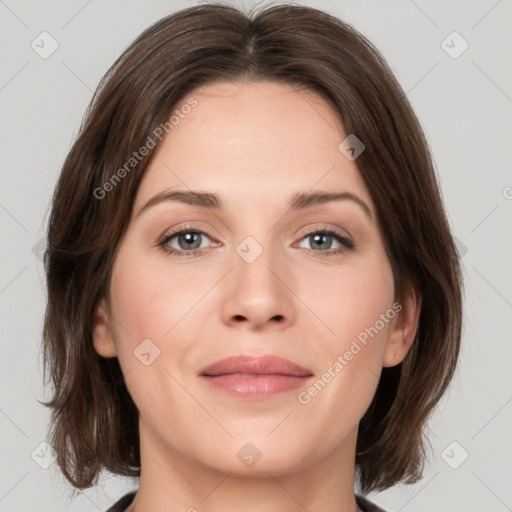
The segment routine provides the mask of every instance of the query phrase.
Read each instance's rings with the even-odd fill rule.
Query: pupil
[[[197,233],[188,233],[181,235],[179,238],[180,242],[179,244],[182,249],[194,249],[200,246],[196,244],[199,239],[199,234]],[[182,238],[184,238],[186,242],[185,245],[181,243]],[[193,245],[195,241],[196,245]]]
[[[321,248],[325,247],[325,245],[331,245],[329,244],[321,243],[322,238],[325,242],[325,239],[330,237],[330,235],[326,235],[316,234],[317,235],[313,235],[314,243],[314,245],[316,245]]]

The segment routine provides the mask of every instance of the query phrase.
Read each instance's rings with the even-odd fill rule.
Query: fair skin
[[[128,229],[118,248],[111,279],[109,300],[99,302],[93,318],[93,344],[99,356],[118,358],[131,396],[138,407],[142,470],[137,496],[128,511],[174,510],[219,512],[252,511],[293,512],[359,511],[354,498],[354,465],[358,424],[373,398],[382,367],[400,364],[410,347],[417,327],[421,299],[410,288],[399,300],[402,307],[307,405],[298,400],[299,389],[257,399],[242,399],[212,388],[199,374],[200,369],[222,358],[235,355],[278,355],[309,369],[314,376],[301,391],[308,390],[366,328],[373,326],[396,301],[393,277],[379,229],[374,203],[356,166],[337,147],[348,135],[328,103],[312,92],[270,82],[253,82],[244,84],[216,83],[192,92],[198,104],[167,135],[157,149],[139,187]],[[225,207],[214,210],[169,199],[140,210],[152,197],[170,189],[216,193]],[[347,198],[287,212],[287,203],[297,192],[348,192],[359,200]],[[184,235],[166,240],[166,247],[182,253],[199,248],[191,257],[169,254],[158,242],[180,226],[201,237],[189,250]],[[146,338],[161,352],[147,367],[133,353]],[[236,249],[248,236],[264,251],[250,264]],[[236,454],[250,441],[262,455],[250,468]],[[317,245],[311,231],[322,233],[334,229],[353,244],[351,248],[326,233]],[[249,253],[257,246],[242,244]]]

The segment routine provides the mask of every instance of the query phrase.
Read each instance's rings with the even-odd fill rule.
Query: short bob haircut
[[[404,93],[379,51],[351,26],[324,12],[307,6],[275,5],[247,14],[229,5],[214,3],[189,7],[163,18],[144,31],[115,62],[102,79],[86,113],[78,135],[64,163],[54,194],[48,226],[45,259],[48,298],[43,331],[44,380],[49,370],[54,388],[51,400],[42,403],[52,409],[49,440],[56,453],[59,468],[77,490],[91,487],[103,469],[118,475],[137,477],[141,474],[137,408],[128,391],[117,358],[103,358],[94,351],[90,322],[99,298],[108,296],[111,272],[119,242],[127,228],[136,193],[152,155],[140,160],[121,181],[118,172],[160,125],[165,125],[174,108],[196,88],[219,81],[238,83],[260,80],[288,84],[320,94],[339,116],[347,134],[355,134],[367,147],[355,162],[376,206],[380,229],[394,276],[396,298],[410,282],[421,292],[422,304],[417,335],[403,363],[383,370],[373,402],[360,422],[355,463],[361,492],[384,490],[399,482],[412,483],[421,479],[426,453],[425,422],[452,380],[458,359],[462,321],[462,282],[459,260],[444,209],[430,151],[419,122]]]

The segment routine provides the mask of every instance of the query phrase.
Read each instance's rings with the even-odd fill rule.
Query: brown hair
[[[140,161],[112,191],[99,197],[98,191],[162,123],[166,123],[171,110],[197,87],[219,81],[267,80],[305,87],[320,94],[338,112],[347,134],[355,134],[367,148],[355,161],[374,201],[399,297],[407,282],[414,282],[423,296],[418,330],[412,347],[401,365],[384,369],[373,401],[360,423],[355,462],[362,491],[382,490],[400,482],[412,483],[420,479],[425,452],[423,429],[428,416],[446,389],[455,371],[461,335],[461,282],[459,261],[444,211],[429,149],[421,127],[404,93],[380,53],[351,26],[322,11],[303,6],[275,5],[247,15],[230,6],[218,3],[187,8],[162,19],[143,32],[114,63],[103,78],[91,102],[77,138],[64,163],[52,202],[45,259],[48,297],[43,336],[44,366],[51,374],[55,395],[46,405],[52,409],[50,442],[56,452],[59,468],[76,489],[91,487],[102,469],[125,476],[140,476],[138,411],[126,387],[117,358],[105,359],[96,354],[92,344],[91,317],[99,298],[107,295],[117,244],[126,230],[138,186],[152,155]]]

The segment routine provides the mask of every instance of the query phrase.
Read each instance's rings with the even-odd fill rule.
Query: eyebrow
[[[168,190],[160,193],[152,197],[141,207],[136,216],[140,216],[143,212],[156,205],[168,201],[174,201],[196,206],[210,210],[218,211],[226,209],[226,205],[217,194],[208,192],[187,191],[179,190]],[[334,201],[350,200],[360,206],[369,218],[373,219],[371,211],[369,207],[363,200],[353,193],[347,192],[304,192],[293,195],[286,206],[289,211],[305,210],[312,207]]]

